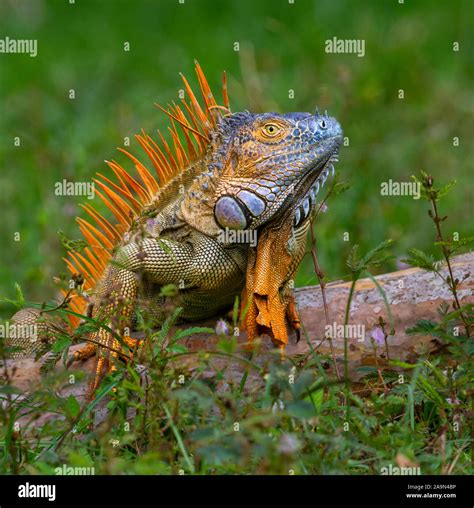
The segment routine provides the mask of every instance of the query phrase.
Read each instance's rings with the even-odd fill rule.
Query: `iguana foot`
[[[67,367],[77,361],[85,361],[93,356],[97,354],[97,359],[87,393],[86,400],[89,402],[94,399],[94,395],[99,385],[101,380],[104,376],[117,370],[117,369],[111,358],[107,358],[104,348],[100,348],[96,343],[88,342],[85,346],[74,352],[67,362]],[[120,353],[114,351],[110,352],[110,356],[115,357],[119,357],[127,362],[133,361],[135,355],[143,343],[143,340],[136,340],[124,335],[123,340],[127,347],[124,346],[120,347]],[[103,350],[99,354],[98,350]]]
[[[76,361],[85,361],[91,357],[96,354],[97,346],[92,343],[87,343],[84,347],[74,352],[72,356],[68,359],[67,366],[68,367]]]
[[[102,380],[106,375],[111,374],[117,371],[115,360],[119,357],[127,362],[132,361],[135,353],[143,343],[143,340],[135,340],[129,337],[123,337],[123,339],[130,349],[121,348],[121,354],[111,350],[107,355],[107,350],[103,348],[99,349],[102,350],[98,353],[92,379],[91,378],[86,396],[86,401],[90,402],[94,400],[95,394]],[[111,391],[115,394],[118,390],[114,386]]]
[[[144,341],[142,339],[138,340],[132,338],[124,335],[123,340],[129,348],[122,348],[122,353],[120,356],[122,360],[128,361],[133,360],[135,354],[141,347]],[[74,352],[67,362],[68,367],[73,363],[77,361],[85,361],[96,354],[97,350],[97,345],[89,342],[85,346]]]
[[[140,349],[144,343],[144,339],[134,339],[128,336],[123,336],[123,340],[128,347],[128,350],[122,347],[123,354],[122,358],[126,361],[132,361],[137,353]]]
[[[94,400],[96,391],[105,375],[113,371],[114,367],[104,353],[102,352],[98,352],[93,374],[91,379],[89,383],[88,389],[86,395],[86,402],[89,403]]]

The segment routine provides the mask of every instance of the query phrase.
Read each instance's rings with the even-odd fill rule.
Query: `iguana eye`
[[[271,123],[268,123],[264,125],[262,129],[264,134],[270,137],[273,137],[279,134],[281,130],[280,127],[275,124]]]

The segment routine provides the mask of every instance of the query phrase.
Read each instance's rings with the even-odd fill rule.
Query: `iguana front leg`
[[[189,271],[192,266],[193,254],[193,248],[190,244],[167,240],[144,239],[140,244],[131,243],[121,248],[111,262],[97,286],[94,296],[95,301],[92,313],[92,317],[104,323],[116,333],[123,336],[125,329],[130,327],[132,318],[138,295],[139,286],[141,277],[147,277],[151,282],[161,284],[177,283],[181,280],[186,281],[190,275]],[[89,386],[88,399],[92,398],[103,376],[114,368],[111,360],[121,354],[127,355],[119,340],[105,328],[102,327],[91,335],[89,344],[74,354],[75,359],[84,359],[97,353],[97,359],[92,379]]]
[[[219,294],[223,288],[223,298],[227,291],[231,291],[235,280],[241,280],[244,275],[239,263],[239,257],[234,258],[232,249],[228,251],[216,240],[192,230],[184,241],[179,241],[168,239],[145,239],[139,244],[131,243],[121,248],[107,269],[96,289],[93,316],[104,322],[115,332],[123,337],[124,329],[131,326],[131,320],[137,300],[141,278],[158,285],[175,284],[184,290],[210,291]],[[112,366],[110,359],[124,353],[119,341],[107,329],[101,328],[91,338],[98,346],[98,359],[89,391],[90,397],[94,393],[102,377]]]

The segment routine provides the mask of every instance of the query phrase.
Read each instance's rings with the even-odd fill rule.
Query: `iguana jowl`
[[[299,328],[299,320],[292,294],[291,282],[304,253],[306,236],[315,207],[317,193],[331,171],[342,139],[341,127],[337,121],[326,114],[290,113],[282,115],[275,113],[230,112],[224,75],[223,106],[217,104],[200,67],[195,64],[204,106],[200,105],[187,81],[183,78],[188,97],[180,106],[173,104],[165,111],[171,119],[172,149],[159,133],[160,145],[144,133],[136,137],[156,171],[157,177],[135,156],[124,151],[134,163],[137,177],[114,161],[107,162],[115,177],[114,181],[100,174],[96,180],[97,193],[113,214],[115,221],[108,220],[89,204],[83,207],[95,224],[78,218],[79,226],[89,246],[82,252],[69,251],[66,262],[72,274],[83,275],[85,295],[79,292],[71,298],[70,309],[79,314],[85,314],[86,308],[120,334],[131,327],[135,308],[143,301],[151,302],[159,322],[162,318],[163,297],[159,297],[161,286],[174,283],[180,289],[172,302],[182,308],[181,319],[188,321],[207,318],[232,305],[236,296],[242,294],[242,307],[248,307],[246,325],[249,342],[265,331],[278,347],[284,348],[288,340],[286,324]],[[118,340],[102,327],[90,336],[86,346],[74,354],[74,359],[86,359],[98,351],[95,375],[90,386],[90,394],[94,393],[103,374],[111,365],[109,354],[116,356],[122,348]],[[257,232],[257,245],[226,242],[222,231],[249,231]],[[40,331],[46,329],[38,310],[24,309],[16,314],[12,321],[17,324],[40,323]],[[40,342],[17,341],[28,354],[38,348]],[[78,318],[70,316],[71,329],[78,325]]]

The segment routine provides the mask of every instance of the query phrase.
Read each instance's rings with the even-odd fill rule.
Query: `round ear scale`
[[[216,220],[221,227],[236,230],[244,230],[247,226],[247,218],[244,209],[234,197],[228,196],[223,196],[218,199],[214,208],[214,213]]]

